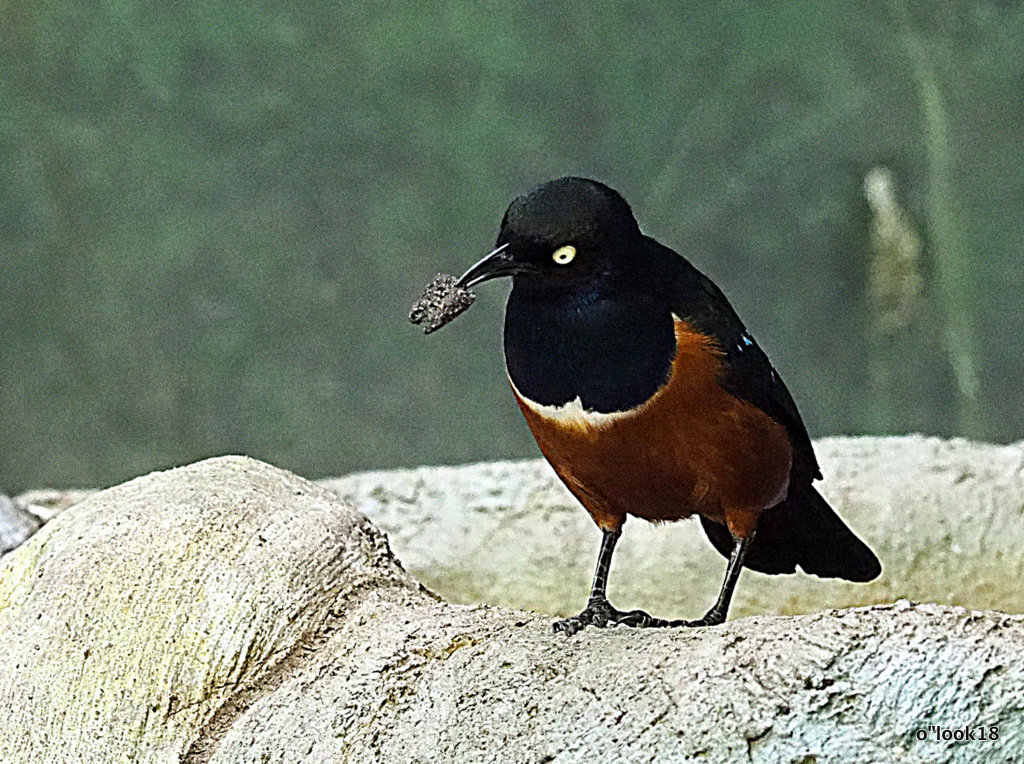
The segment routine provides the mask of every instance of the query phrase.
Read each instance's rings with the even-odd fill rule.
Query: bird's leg
[[[727,567],[725,577],[718,598],[710,610],[700,620],[687,622],[686,626],[701,626],[718,625],[725,621],[735,587],[742,569],[744,558],[754,538],[754,532],[752,531],[744,538],[733,535],[733,547]]]
[[[603,536],[590,595],[586,608],[575,617],[557,621],[553,625],[553,630],[571,635],[590,625],[601,627],[623,625],[640,627],[681,625],[685,622],[670,622],[655,618],[640,610],[625,612],[615,610],[610,604],[606,595],[607,581],[612,555],[616,544],[621,534],[621,528],[613,530],[603,530]]]
[[[722,586],[715,604],[701,619],[695,621],[679,620],[668,620],[654,617],[641,610],[622,612],[611,607],[606,595],[607,581],[613,550],[621,534],[621,528],[613,531],[604,531],[590,597],[586,608],[577,616],[557,621],[553,625],[553,630],[570,636],[590,625],[601,627],[621,625],[646,628],[687,627],[718,625],[725,621],[735,587],[742,569],[744,559],[754,537],[752,532],[746,537],[733,536],[734,544]]]
[[[570,636],[588,625],[603,627],[609,624],[615,612],[611,607],[606,596],[607,581],[612,555],[616,544],[621,534],[621,527],[613,530],[603,530],[603,535],[589,600],[585,609],[575,617],[556,621],[553,625],[553,630]]]

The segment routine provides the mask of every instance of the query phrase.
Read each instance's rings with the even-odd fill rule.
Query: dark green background
[[[219,452],[245,452],[312,477],[364,468],[528,456],[536,451],[507,390],[500,351],[502,285],[486,285],[472,312],[427,339],[405,322],[409,304],[437,270],[458,272],[488,250],[510,198],[551,177],[571,173],[600,177],[625,193],[646,231],[683,252],[722,286],[786,378],[814,435],[914,431],[1006,441],[1024,436],[1022,277],[1024,219],[1024,15],[1018,2],[819,2],[455,3],[49,2],[0,2],[0,487],[100,485]],[[898,400],[884,403],[870,382],[866,288],[868,211],[860,190],[864,172],[878,161],[896,170],[902,201],[926,240],[927,315],[903,333],[887,371],[898,383]],[[952,315],[982,384],[976,407],[964,407],[942,337]],[[944,246],[963,271],[942,290],[936,246]],[[929,91],[945,116],[938,129],[925,108]]]

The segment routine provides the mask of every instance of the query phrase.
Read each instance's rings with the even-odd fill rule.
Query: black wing
[[[789,493],[783,502],[765,511],[759,520],[757,533],[744,561],[745,566],[768,574],[793,573],[797,567],[815,575],[867,582],[878,576],[882,568],[876,556],[844,523],[812,486],[812,480],[822,477],[807,432],[790,393],[768,359],[745,328],[721,290],[682,257],[650,239],[651,286],[660,292],[675,313],[701,332],[716,338],[727,356],[722,386],[730,393],[754,405],[785,427],[791,439],[793,454]],[[735,544],[727,527],[701,516],[701,523],[713,547],[728,559]]]
[[[808,433],[793,399],[785,384],[765,354],[747,330],[721,290],[680,255],[647,237],[654,266],[656,288],[664,294],[675,313],[701,332],[717,339],[726,357],[722,387],[733,395],[754,405],[785,427],[791,440],[794,455],[790,482],[808,485],[821,474]]]

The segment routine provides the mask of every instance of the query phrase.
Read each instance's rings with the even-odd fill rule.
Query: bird
[[[806,427],[783,380],[720,289],[684,257],[643,232],[623,195],[597,180],[565,176],[545,183],[512,201],[502,219],[494,249],[457,279],[456,286],[464,290],[498,277],[512,277],[504,318],[504,354],[511,391],[544,458],[602,531],[601,542],[589,600],[580,614],[554,622],[554,631],[572,635],[589,626],[676,627],[713,626],[724,622],[743,567],[769,574],[806,573],[864,583],[882,572],[877,556],[849,529],[812,484],[822,476]],[[663,619],[640,610],[618,611],[606,597],[612,555],[628,516],[658,523],[685,519],[696,514],[712,546],[728,561],[717,600],[700,620]]]

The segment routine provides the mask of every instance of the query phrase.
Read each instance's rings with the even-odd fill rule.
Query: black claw
[[[553,631],[571,636],[589,626],[601,628],[607,627],[624,626],[638,628],[688,628],[718,625],[725,622],[725,615],[713,608],[700,619],[692,621],[678,619],[672,620],[657,618],[641,610],[628,611],[624,612],[615,610],[607,600],[591,599],[586,608],[577,616],[556,621],[552,625]]]
[[[726,621],[726,614],[712,608],[699,620],[688,622],[685,625],[692,627],[699,627],[720,625]]]
[[[619,613],[615,624],[640,628],[652,628],[670,625],[668,621],[656,618],[641,610],[628,611],[630,612]]]
[[[571,618],[557,621],[552,624],[553,631],[556,633],[562,632],[568,636],[571,636],[584,628],[585,624],[578,618]]]
[[[587,626],[604,627],[625,626],[637,628],[663,628],[705,625],[701,622],[690,622],[682,620],[667,620],[655,617],[641,610],[623,612],[615,610],[606,599],[592,598],[585,609],[578,616],[554,622],[552,626],[554,632],[570,636],[582,630]]]
[[[574,617],[553,622],[553,631],[565,633],[567,636],[571,636],[589,625],[604,627],[611,624],[619,613],[612,608],[606,599],[591,598],[586,608],[578,615]]]

